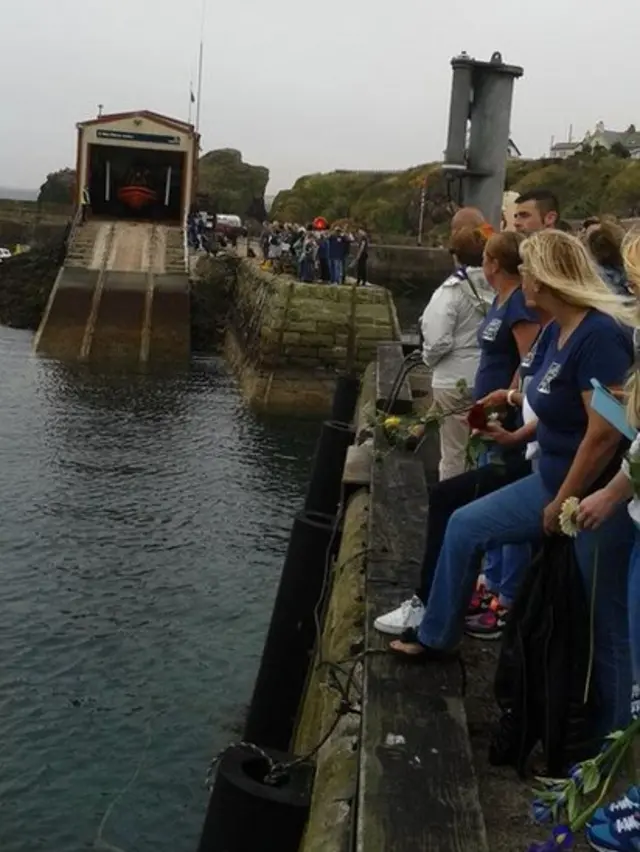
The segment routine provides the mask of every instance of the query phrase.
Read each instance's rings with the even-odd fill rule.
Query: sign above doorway
[[[109,139],[123,141],[131,141],[148,144],[179,145],[181,141],[179,136],[165,135],[114,130],[98,129],[96,133],[97,137],[103,139]]]

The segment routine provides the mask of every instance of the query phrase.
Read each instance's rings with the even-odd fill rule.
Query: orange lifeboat
[[[120,201],[128,207],[134,210],[139,210],[152,203],[157,199],[157,193],[152,189],[143,185],[128,185],[118,189],[118,197]]]

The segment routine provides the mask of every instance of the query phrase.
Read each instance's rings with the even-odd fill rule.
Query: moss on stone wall
[[[309,753],[334,723],[342,699],[341,690],[335,687],[335,677],[340,678],[344,689],[346,677],[322,661],[337,663],[353,657],[362,644],[364,636],[364,572],[368,533],[369,493],[364,489],[355,493],[347,505],[340,551],[331,576],[332,587],[320,645],[302,709],[294,743],[295,754]],[[356,794],[358,752],[356,747],[360,728],[360,716],[356,713],[346,713],[317,755],[316,770],[310,815],[300,852],[340,852],[348,848],[352,811]],[[361,675],[357,668],[349,699],[356,701]],[[354,663],[343,663],[343,668],[348,672]]]
[[[253,388],[249,394],[262,407],[286,411],[299,411],[304,402],[300,395],[321,388],[319,412],[328,409],[336,373],[353,369],[360,374],[375,356],[378,342],[399,338],[400,330],[393,300],[386,289],[377,287],[359,288],[300,283],[286,275],[276,276],[262,269],[253,261],[241,259],[231,317],[231,334],[234,339],[227,345],[227,350],[245,388],[250,382]]]

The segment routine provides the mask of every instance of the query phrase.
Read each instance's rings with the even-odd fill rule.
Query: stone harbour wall
[[[378,342],[400,339],[400,330],[394,303],[388,290],[381,287],[359,287],[301,283],[286,275],[275,275],[262,269],[254,260],[241,260],[238,266],[237,280],[225,346],[226,355],[238,377],[246,398],[254,407],[271,412],[325,414],[330,410],[336,375],[340,372],[352,370],[360,374],[375,357]]]

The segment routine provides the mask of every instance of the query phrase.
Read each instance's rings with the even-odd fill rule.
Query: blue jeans
[[[299,262],[299,276],[301,281],[310,283],[313,282],[315,275],[315,265],[313,260],[309,258],[303,257]]]
[[[640,714],[640,530],[635,526],[635,539],[630,561],[628,583],[628,597],[629,605],[628,612],[631,661],[634,687],[631,697],[632,703],[632,711],[635,718]]]
[[[338,284],[342,283],[343,267],[343,260],[338,260],[330,259],[329,263],[330,265],[330,279],[331,283]]]
[[[553,496],[545,488],[538,473],[533,474],[475,501],[454,512],[449,521],[434,576],[430,596],[419,630],[419,639],[426,646],[444,649],[455,648],[462,636],[465,612],[476,582],[477,554],[494,546],[537,541],[542,537],[542,512]],[[602,733],[626,726],[629,720],[629,697],[631,693],[631,663],[627,614],[627,580],[634,529],[625,506],[621,506],[597,531],[581,533],[576,540],[576,552],[587,595],[591,597],[593,570],[597,554],[598,570],[595,603],[595,676],[602,704]]]
[[[532,557],[532,549],[529,543],[523,544],[510,544],[490,549],[486,552],[484,567],[485,584],[487,589],[499,597],[499,603],[503,606],[510,606],[514,601],[520,581]],[[485,466],[495,460],[499,463],[503,463],[499,448],[492,449],[481,455],[478,465]]]

